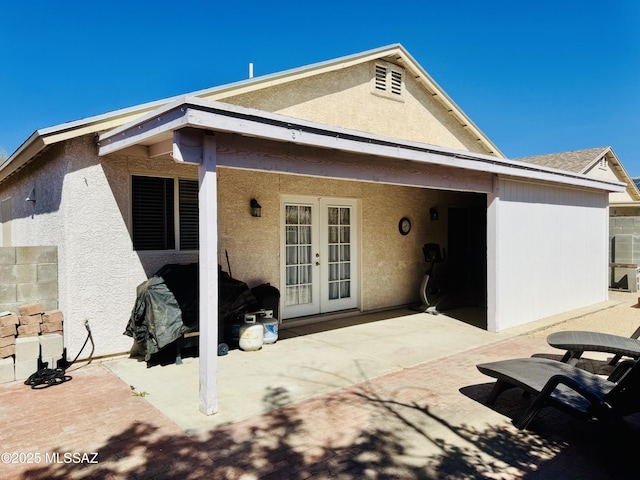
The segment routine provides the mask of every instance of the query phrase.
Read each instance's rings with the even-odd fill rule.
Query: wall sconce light
[[[25,200],[25,201],[29,202],[33,202],[35,205],[36,199],[35,188],[33,188]]]
[[[250,202],[250,207],[251,215],[254,217],[261,217],[261,206],[255,198],[252,198]]]
[[[429,211],[430,213],[430,219],[434,221],[439,219],[439,215],[438,211],[435,207],[431,207]]]

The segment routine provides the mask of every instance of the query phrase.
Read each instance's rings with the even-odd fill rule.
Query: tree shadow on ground
[[[263,401],[272,411],[249,422],[219,428],[199,437],[183,435],[161,435],[155,427],[146,423],[134,423],[128,428],[106,440],[99,450],[99,464],[82,465],[58,463],[34,467],[25,472],[24,477],[35,480],[72,478],[111,479],[282,479],[302,480],[313,478],[361,479],[465,479],[488,478],[575,478],[575,465],[591,470],[593,478],[623,478],[627,472],[620,443],[628,440],[608,431],[606,436],[598,426],[576,421],[556,412],[540,416],[531,431],[519,431],[504,421],[489,423],[473,421],[457,424],[448,422],[446,408],[429,405],[424,392],[416,388],[412,398],[403,391],[381,393],[366,382],[343,393],[320,397],[310,410],[291,405],[288,392],[278,387],[266,392]],[[495,411],[511,416],[526,408],[526,400],[510,391],[504,394],[495,405]],[[491,385],[485,384],[463,388],[464,395],[477,401],[489,394]],[[348,419],[335,412],[366,415],[345,439],[338,434],[349,429]],[[317,432],[318,424],[335,431]],[[327,422],[309,422],[317,416]]]
[[[640,438],[640,414],[627,417],[627,423],[623,426],[619,424],[614,425],[577,418],[551,407],[547,407],[540,412],[526,430],[514,430],[517,435],[534,441],[532,452],[541,451],[541,445],[554,446],[555,451],[532,471],[527,472],[522,478],[592,478],[605,479],[628,478],[631,473],[636,471],[635,459],[638,442]],[[525,412],[531,401],[531,396],[523,394],[522,390],[516,388],[503,392],[492,406],[483,403],[493,388],[493,382],[461,388],[460,392],[490,409],[508,418],[513,422]],[[497,445],[492,441],[488,446],[480,437],[477,444],[492,448]],[[516,454],[514,458],[521,459],[521,454]],[[526,443],[519,446],[526,447]],[[609,370],[603,366],[603,370]],[[509,446],[507,441],[505,448]]]

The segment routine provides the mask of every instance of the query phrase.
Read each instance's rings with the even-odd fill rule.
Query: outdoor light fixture
[[[429,213],[430,211],[430,219],[436,221],[434,220],[438,220],[439,216],[438,210],[434,207],[431,207]]]
[[[254,217],[261,217],[261,206],[255,198],[252,198],[250,202],[250,207],[251,215]]]

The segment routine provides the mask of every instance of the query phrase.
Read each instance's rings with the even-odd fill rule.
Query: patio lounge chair
[[[640,411],[640,362],[629,360],[622,362],[607,379],[574,366],[553,360],[534,357],[535,358],[513,359],[477,365],[478,370],[484,374],[497,379],[496,383],[487,400],[488,405],[493,404],[498,396],[507,389],[518,387],[535,396],[529,407],[521,417],[513,422],[518,429],[525,429],[543,407],[552,406],[584,418],[611,421],[615,423],[624,423],[622,417]]]
[[[640,341],[636,339],[640,338],[640,326],[630,337],[626,337],[610,334],[586,331],[564,331],[551,334],[547,337],[547,342],[552,346],[567,351],[561,361],[573,365],[575,365],[585,351],[602,352],[614,354],[613,359],[608,363],[615,366],[622,356],[627,356],[636,359],[640,358]]]

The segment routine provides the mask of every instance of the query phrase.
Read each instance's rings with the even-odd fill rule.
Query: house
[[[562,169],[596,178],[610,179],[624,183],[626,187],[624,191],[609,193],[609,212],[610,216],[609,233],[609,284],[610,288],[638,291],[640,287],[640,211],[640,191],[636,182],[628,174],[611,147],[598,147],[594,148],[520,158],[516,160],[538,165]]]
[[[608,196],[625,188],[617,181],[507,159],[401,45],[397,44],[341,58],[134,107],[36,131],[0,168],[3,243],[13,245],[54,245],[58,246],[59,306],[66,313],[65,342],[75,352],[84,338],[83,320],[90,319],[98,356],[128,351],[131,339],[121,335],[135,299],[136,286],[166,263],[199,261],[201,410],[207,414],[216,410],[215,380],[218,310],[217,265],[231,265],[233,276],[253,286],[267,282],[280,288],[282,322],[321,321],[326,315],[376,311],[415,303],[425,267],[422,244],[434,243],[447,248],[448,257],[441,267],[450,279],[449,288],[454,292],[469,288],[480,292],[480,308],[488,330],[497,331],[607,299]],[[261,216],[251,216],[252,199],[261,206]],[[33,191],[35,202],[24,202]]]
[[[562,152],[517,158],[513,160],[564,170],[597,178],[606,179],[621,182],[627,186],[623,192],[612,192],[609,197],[611,216],[630,215],[640,215],[640,191],[634,181],[629,175],[613,150],[610,146]]]

